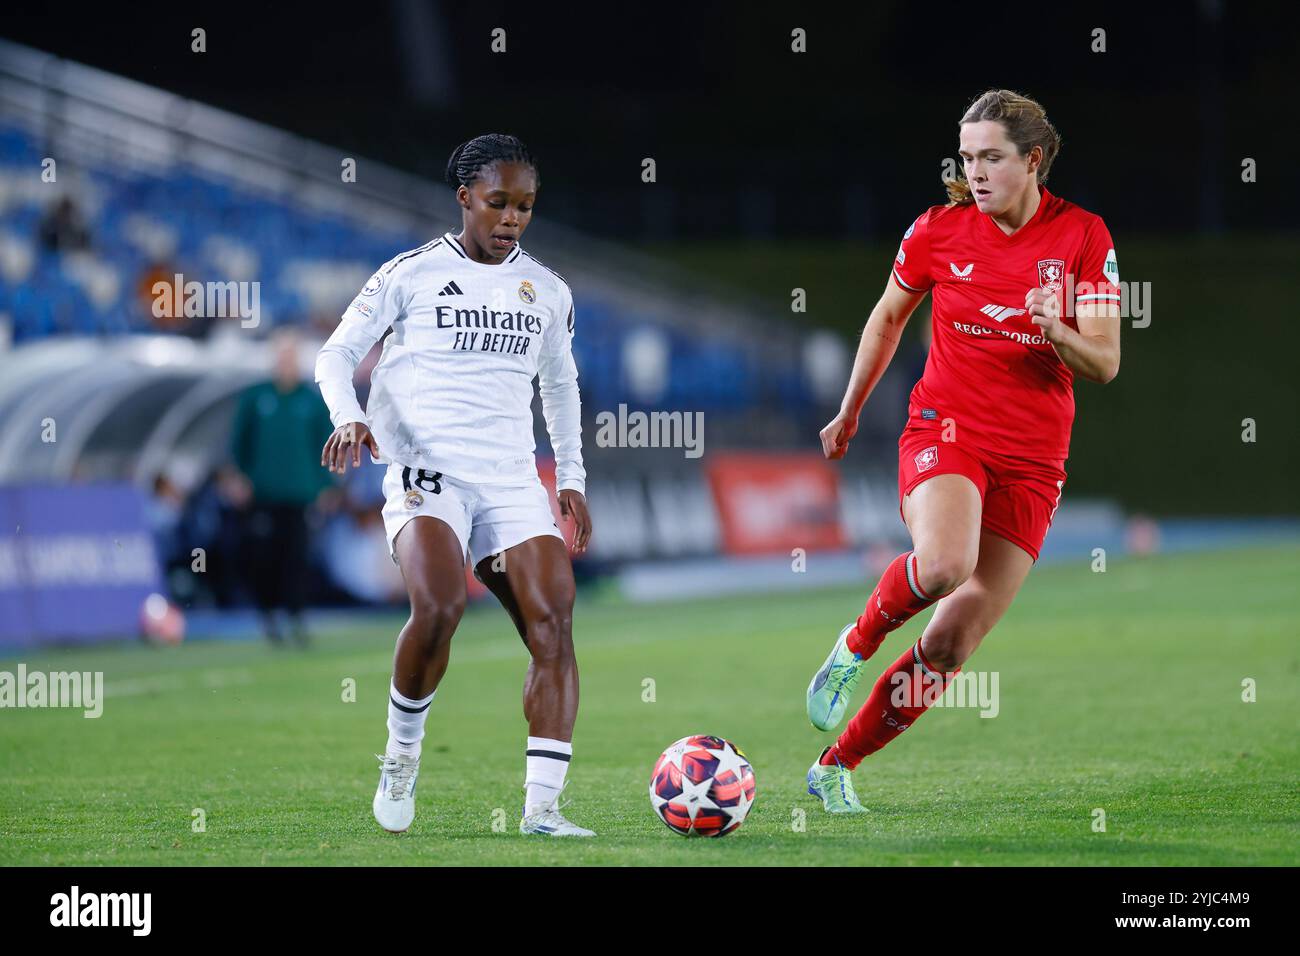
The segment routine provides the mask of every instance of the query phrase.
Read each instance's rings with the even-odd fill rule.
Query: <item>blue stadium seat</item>
[[[317,259],[325,263],[358,262],[376,266],[432,237],[407,233],[379,234],[333,215],[302,209],[191,169],[180,169],[159,177],[104,168],[88,172],[103,202],[91,225],[95,252],[119,274],[121,291],[117,301],[101,309],[90,305],[83,291],[60,272],[58,256],[41,253],[29,279],[15,288],[0,287],[0,307],[13,312],[15,340],[24,341],[62,332],[112,335],[152,331],[151,323],[135,303],[137,285],[151,264],[147,255],[125,238],[129,217],[143,212],[177,229],[178,241],[173,264],[181,271],[213,271],[203,252],[207,240],[215,233],[246,244],[258,255],[262,303],[276,324],[308,321],[308,307],[299,292],[282,282],[286,262]],[[663,409],[724,410],[744,408],[762,396],[792,410],[807,408],[811,400],[797,359],[763,358],[731,341],[701,340],[668,330],[671,363],[668,388],[658,404]],[[630,312],[624,307],[578,291],[575,353],[588,406],[606,410],[633,400],[622,367],[623,344],[633,329],[663,325],[656,315]],[[16,126],[0,124],[0,163],[24,165],[40,158],[39,142]],[[35,242],[42,213],[40,204],[29,203],[6,210],[4,229]]]

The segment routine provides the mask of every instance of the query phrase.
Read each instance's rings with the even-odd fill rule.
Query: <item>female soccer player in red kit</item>
[[[829,812],[865,812],[854,793],[851,770],[908,728],[933,702],[1009,606],[1036,559],[1061,496],[1074,409],[1074,376],[1104,384],[1114,378],[1120,364],[1119,278],[1112,240],[1101,218],[1049,193],[1044,184],[1061,141],[1038,102],[1010,91],[992,89],[975,100],[958,123],[964,176],[948,184],[949,203],[928,209],[906,230],[887,287],[867,322],[840,412],[820,433],[824,454],[832,460],[845,456],[862,408],[892,357],[907,319],[927,292],[932,292],[933,335],[924,374],[913,390],[899,448],[899,506],[914,546],[889,564],[857,621],[845,627],[808,689],[808,717],[821,731],[838,727],[869,659],[889,633],[937,601],[936,611],[920,639],[882,672],[862,707],[808,772],[808,787]]]

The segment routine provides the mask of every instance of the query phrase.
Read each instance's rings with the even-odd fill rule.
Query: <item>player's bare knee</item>
[[[527,642],[531,654],[535,662],[542,664],[567,662],[573,659],[572,631],[572,609],[557,608],[539,614],[526,622]]]
[[[527,620],[526,624],[529,635],[534,635],[549,642],[558,642],[568,640],[571,634],[572,618],[572,612],[562,609],[544,612]]]
[[[943,637],[931,640],[927,634],[926,639],[922,644],[922,650],[931,669],[940,673],[948,673],[954,670],[964,662],[964,658],[955,643]]]
[[[458,598],[445,600],[423,599],[413,600],[411,607],[410,630],[417,639],[432,646],[440,645],[450,640],[462,617],[465,607],[465,598]]]
[[[921,649],[932,668],[941,673],[948,673],[963,665],[970,658],[983,636],[976,627],[958,625],[947,628],[929,628],[922,637]]]
[[[931,660],[931,664],[932,668],[936,673],[947,674],[954,672],[964,662],[956,656],[947,656],[936,660]]]
[[[966,556],[946,553],[924,554],[917,553],[917,570],[918,584],[924,593],[936,598],[944,596],[954,591],[964,583],[974,571],[975,560]]]

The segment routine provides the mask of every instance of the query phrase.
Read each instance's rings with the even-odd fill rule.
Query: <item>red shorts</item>
[[[1036,561],[1060,499],[1065,479],[1064,461],[1024,459],[1002,455],[942,440],[942,427],[908,424],[899,439],[899,503],[901,515],[903,498],[925,479],[944,474],[960,474],[970,479],[978,489],[982,503],[981,528],[1016,544]]]

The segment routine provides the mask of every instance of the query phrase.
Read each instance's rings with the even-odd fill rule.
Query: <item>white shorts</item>
[[[394,543],[397,535],[410,519],[423,515],[441,519],[453,529],[464,551],[469,553],[473,564],[536,536],[549,535],[565,540],[557,526],[547,490],[535,474],[530,481],[506,484],[465,482],[442,473],[408,467],[395,462],[388,467],[382,486],[385,502],[382,512],[390,555],[397,563]]]

